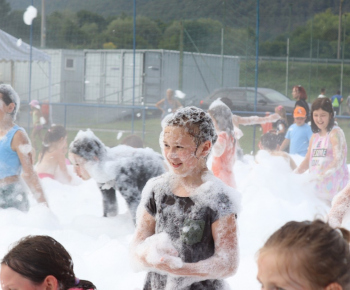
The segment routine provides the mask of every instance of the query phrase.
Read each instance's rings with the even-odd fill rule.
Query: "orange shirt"
[[[214,146],[224,147],[224,149],[221,155],[217,156],[213,155],[212,168],[214,175],[220,179],[225,183],[231,187],[236,188],[236,184],[234,178],[233,167],[235,160],[235,140],[233,136],[229,136],[226,132],[220,132],[216,143]]]

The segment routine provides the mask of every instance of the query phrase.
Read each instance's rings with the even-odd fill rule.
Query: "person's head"
[[[221,102],[222,102],[227,106],[229,107],[232,112],[234,109],[234,105],[231,99],[230,99],[226,97],[222,97],[224,98],[220,98]]]
[[[258,254],[258,279],[264,289],[287,289],[332,290],[342,290],[349,289],[350,285],[350,258],[349,247],[350,233],[344,229],[335,229],[320,220],[316,220],[312,222],[308,221],[300,222],[292,221],[287,223],[270,236],[266,243],[260,250]]]
[[[33,100],[28,104],[30,105],[32,109],[40,110],[40,104],[38,100]]]
[[[97,289],[91,282],[77,279],[73,270],[74,265],[71,256],[61,244],[50,236],[27,236],[16,243],[12,249],[3,257],[1,264],[1,270],[0,277],[2,289],[21,289],[25,290],[30,289],[47,290],[45,289],[60,290],[67,290],[70,288]]]
[[[18,95],[11,85],[5,84],[0,84],[0,99],[1,99],[3,103],[0,107],[0,110],[4,112],[6,114],[10,116],[11,116],[12,120],[16,120],[16,115],[19,110],[20,106],[20,99]]]
[[[161,135],[160,142],[163,152],[165,158],[174,172],[174,173],[182,175],[189,175],[195,168],[199,168],[204,165],[213,145],[216,141],[217,137],[213,122],[209,115],[202,110],[196,107],[186,107],[177,110],[171,117],[166,120],[163,131]]]
[[[122,140],[121,144],[133,147],[134,148],[144,148],[143,141],[139,136],[135,135],[129,135]]]
[[[299,84],[298,86],[294,86],[292,90],[292,94],[293,98],[299,100],[299,99],[304,100],[308,99],[307,98],[306,90],[301,86]]]
[[[260,139],[259,148],[264,150],[273,151],[278,150],[279,148],[279,140],[278,136],[276,132],[271,130],[271,131],[268,132],[262,135]]]
[[[230,108],[226,105],[219,99],[213,102],[210,106],[208,110],[209,116],[213,119],[214,125],[217,131],[225,131],[229,133],[230,134],[232,134],[234,129],[232,121],[232,114]]]
[[[286,120],[287,120],[286,113],[286,112],[285,108],[281,105],[277,106],[275,109],[275,113],[279,114],[281,117],[282,118]]]
[[[340,90],[337,90],[336,93],[338,95],[340,95],[341,91],[340,93]]]
[[[169,88],[168,90],[167,88],[166,95],[168,100],[172,100],[172,99],[174,95],[174,91],[173,90]]]
[[[103,160],[105,158],[107,151],[105,146],[100,139],[96,137],[92,131],[88,129],[87,131],[79,131],[77,135],[69,147],[69,157],[71,161],[78,176],[85,180],[87,180],[91,178],[90,174],[88,170],[89,165],[90,165]]]
[[[334,113],[332,104],[330,99],[328,98],[318,98],[312,103],[311,108],[311,128],[314,133],[316,133],[322,131],[329,131],[333,128],[334,124]]]
[[[293,115],[295,123],[297,126],[301,126],[305,124],[306,116],[306,112],[305,108],[304,108],[300,106],[296,106],[294,110]]]
[[[63,126],[59,125],[54,125],[48,129],[45,134],[42,142],[41,159],[42,160],[45,154],[45,153],[56,150],[60,150],[61,151],[65,154],[67,149],[67,134],[66,130]]]
[[[324,95],[326,91],[326,89],[325,88],[321,88],[321,91],[320,91],[322,95]]]

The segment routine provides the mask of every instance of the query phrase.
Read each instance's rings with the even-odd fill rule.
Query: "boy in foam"
[[[172,117],[166,120],[160,140],[164,156],[171,171],[149,181],[142,194],[142,199],[138,208],[137,225],[131,248],[136,264],[149,270],[144,288],[145,290],[163,289],[227,289],[223,278],[233,275],[237,268],[238,262],[238,249],[236,223],[236,215],[239,209],[239,195],[236,190],[226,185],[209,171],[206,164],[206,160],[217,137],[213,123],[209,115],[202,110],[195,107],[187,107],[176,111]]]
[[[320,220],[299,222],[292,221],[287,223],[275,232],[267,241],[263,247],[259,252],[258,261],[258,273],[257,277],[262,286],[261,289],[306,289],[343,290],[350,289],[350,255],[349,250],[350,232],[343,228],[333,229],[327,224]]]
[[[103,199],[104,216],[113,216],[117,215],[117,209],[116,190],[118,190],[125,199],[129,209],[135,220],[136,210],[141,198],[141,192],[147,181],[151,178],[160,175],[165,171],[161,155],[148,148],[133,148],[129,146],[121,145],[111,148],[104,145],[100,139],[96,137],[92,131],[88,129],[87,131],[79,131],[73,142],[70,145],[70,159],[78,176],[85,180],[92,178],[98,182],[102,193]]]
[[[304,157],[308,151],[309,141],[312,135],[312,131],[310,126],[305,123],[306,119],[306,110],[302,107],[297,106],[294,110],[293,114],[295,123],[290,126],[287,132],[284,140],[280,147],[281,152],[290,145],[289,154],[298,154]]]

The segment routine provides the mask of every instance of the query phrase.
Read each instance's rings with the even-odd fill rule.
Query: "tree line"
[[[161,49],[178,50],[182,42],[184,51],[205,53],[220,54],[223,45],[224,55],[255,55],[255,23],[245,23],[240,27],[236,25],[228,25],[229,21],[222,19],[201,18],[197,19],[164,21],[160,19],[154,19],[141,15],[136,17],[136,43],[137,49]],[[131,49],[133,45],[133,18],[125,13],[113,16],[104,16],[95,12],[84,10],[76,12],[64,10],[66,11],[56,11],[46,16],[46,47],[56,49]],[[335,58],[337,54],[338,24],[339,17],[333,10],[329,9],[316,14],[304,24],[297,26],[290,31],[285,31],[272,38],[261,39],[259,49],[260,55],[280,57],[286,56],[286,50],[287,38],[290,37],[290,57],[309,57],[311,52],[313,57],[328,58]],[[0,28],[9,33],[28,42],[29,38],[29,27],[23,23],[23,11],[12,11],[10,6],[6,0],[0,0]],[[350,55],[349,45],[350,21],[348,14],[344,14],[342,39],[345,39],[344,48],[344,57],[349,59]],[[33,23],[33,46],[40,46],[41,23],[39,14]]]

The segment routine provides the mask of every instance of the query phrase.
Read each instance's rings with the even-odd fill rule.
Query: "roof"
[[[26,43],[22,42],[19,46],[17,45],[18,39],[14,37],[0,29],[0,61],[30,61],[30,46]],[[51,57],[47,54],[33,47],[32,48],[32,61],[38,61],[51,62]]]

